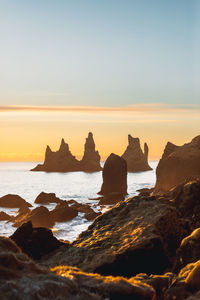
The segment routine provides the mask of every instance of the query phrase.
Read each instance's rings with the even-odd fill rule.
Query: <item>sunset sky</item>
[[[74,155],[81,156],[88,131],[93,131],[97,149],[104,158],[112,152],[122,154],[126,147],[128,133],[140,137],[142,145],[146,140],[150,149],[150,158],[159,158],[167,141],[182,144],[189,141],[200,132],[200,1],[196,0],[81,0],[10,0],[6,1],[0,0],[0,35],[1,39],[0,56],[0,161],[21,160],[43,160],[45,148],[48,143],[53,150],[57,150],[62,137],[69,143],[70,149]]]

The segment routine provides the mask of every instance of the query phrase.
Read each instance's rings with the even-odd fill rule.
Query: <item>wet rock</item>
[[[52,218],[54,222],[66,222],[71,220],[77,216],[78,216],[78,214],[77,210],[72,208],[73,207],[68,206],[67,203],[60,203],[51,211],[50,212],[51,218]]]
[[[160,160],[156,170],[156,177],[157,175],[155,189],[154,193],[162,193],[167,191],[176,186],[187,182],[193,180],[200,179],[200,163],[199,165],[200,157],[200,136],[196,136],[190,143],[185,144],[182,146],[177,146],[173,144],[168,142],[166,146],[162,157]]]
[[[36,198],[34,202],[38,204],[43,204],[56,203],[60,203],[62,200],[57,197],[56,197],[55,193],[49,193],[41,192]]]
[[[127,164],[127,168],[128,172],[140,172],[145,171],[152,170],[148,163],[148,150],[149,152],[148,146],[145,142],[144,147],[144,154],[143,152],[140,145],[140,141],[139,138],[133,138],[129,133],[128,138],[128,145],[125,151],[121,157],[126,160]]]
[[[97,194],[107,195],[111,193],[116,193],[120,194],[124,197],[127,193],[127,164],[125,160],[119,156],[115,154],[112,153],[107,159],[105,162],[103,169],[103,184],[102,184],[100,192]]]
[[[81,170],[87,172],[94,172],[102,170],[102,168],[100,164],[100,157],[99,152],[95,150],[95,145],[93,137],[93,135],[90,131],[86,140],[84,148],[84,154],[82,159],[80,163],[81,163]]]
[[[49,211],[46,207],[42,206],[36,208],[31,211],[25,212],[26,213],[21,212],[16,218],[11,219],[12,222],[14,222],[14,225],[12,226],[18,227],[22,225],[24,223],[31,221],[33,225],[33,227],[43,227],[52,228],[54,224],[54,221]]]
[[[87,213],[83,216],[89,221],[92,221],[93,220],[100,215],[101,215],[101,212],[97,212],[93,211],[94,212]]]
[[[64,244],[59,241],[53,236],[52,231],[46,228],[38,227],[40,228],[33,228],[32,223],[30,222],[26,222],[28,223],[25,223],[16,230],[13,235],[9,236],[22,250],[25,253],[34,259],[40,259],[42,256],[47,254],[55,250]]]
[[[0,221],[8,220],[12,217],[6,213],[2,211],[0,211]]]
[[[77,202],[75,203],[70,206],[70,207],[79,212],[86,213],[92,213],[94,212],[92,208],[87,204],[82,204]]]
[[[168,203],[158,200],[154,197],[145,198],[139,197],[134,197],[119,203],[111,209],[94,220],[93,224],[89,226],[88,230],[80,234],[78,238],[68,248],[62,247],[62,249],[53,256],[46,257],[42,262],[44,265],[53,266],[58,263],[78,267],[85,271],[93,272],[97,272],[104,275],[121,275],[129,277],[142,272],[149,274],[154,274],[162,272],[171,265],[174,259],[176,251],[182,238],[182,225],[177,214],[176,209]]]
[[[95,146],[92,133],[89,133],[85,145],[85,150],[84,155],[81,161],[77,160],[70,152],[69,147],[67,143],[65,143],[64,139],[61,140],[61,144],[59,150],[55,152],[52,151],[48,145],[46,150],[44,163],[38,165],[30,171],[34,171],[57,172],[70,172],[79,171],[92,172],[99,171],[102,169],[100,165],[100,157],[98,151],[95,151]]]
[[[8,194],[2,197],[0,197],[0,205],[1,207],[14,208],[29,207],[33,206],[32,205],[24,200],[24,199],[17,195],[13,194]]]

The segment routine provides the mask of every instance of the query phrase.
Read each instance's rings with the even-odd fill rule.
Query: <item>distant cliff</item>
[[[145,142],[144,147],[144,154],[143,152],[140,145],[140,141],[139,138],[133,138],[129,133],[128,138],[128,145],[125,151],[121,157],[126,160],[127,164],[127,168],[128,172],[138,172],[147,171],[153,169],[149,166],[148,161],[148,150],[149,152],[148,146]]]
[[[38,165],[30,171],[34,171],[57,172],[70,172],[77,171],[94,172],[99,171],[102,169],[100,165],[100,157],[99,153],[95,149],[95,145],[92,132],[91,131],[86,139],[84,154],[82,160],[80,161],[75,158],[70,151],[67,143],[62,139],[60,147],[58,151],[54,152],[47,146],[46,150],[44,163]]]

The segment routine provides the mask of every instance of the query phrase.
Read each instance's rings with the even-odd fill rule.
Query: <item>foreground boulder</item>
[[[97,218],[89,228],[84,232],[68,247],[63,246],[52,256],[46,257],[43,261],[44,265],[51,266],[59,264],[69,265],[78,267],[84,271],[95,272],[105,275],[121,275],[130,277],[138,273],[143,272],[150,274],[161,273],[172,264],[176,250],[183,236],[183,229],[175,208],[169,205],[166,201],[158,200],[154,197],[144,198],[134,197],[122,202],[121,202],[105,213]]]
[[[145,171],[152,170],[148,163],[148,153],[149,151],[148,146],[145,142],[144,147],[144,154],[143,152],[140,145],[140,141],[139,138],[133,138],[129,133],[128,138],[128,145],[125,151],[121,157],[126,160],[127,164],[127,168],[128,172],[140,172]]]
[[[55,193],[49,193],[41,192],[36,198],[34,202],[38,204],[44,204],[55,203],[59,203],[63,201],[57,197],[56,197]]]
[[[145,283],[139,282],[133,278],[128,280],[121,277],[104,277],[97,274],[90,274],[82,272],[77,269],[64,266],[58,266],[50,271],[41,267],[32,261],[29,257],[22,253],[20,249],[9,239],[0,237],[0,295],[1,299],[11,300],[16,299],[16,300],[25,299],[33,300],[38,299],[46,299],[63,300],[68,299],[75,300],[79,299],[84,300],[122,299],[127,300],[131,299],[140,300],[155,300],[155,290],[150,286]]]
[[[9,237],[21,248],[24,253],[28,254],[31,258],[35,259],[39,259],[44,255],[49,253],[55,250],[60,247],[63,243],[59,241],[53,236],[52,231],[46,228],[39,227],[37,228],[33,228],[32,224],[29,220],[29,222],[25,223],[15,231],[13,235]]]
[[[24,223],[31,221],[33,225],[33,227],[42,227],[51,228],[53,227],[55,222],[54,221],[49,211],[46,207],[42,206],[41,206],[32,210],[20,211],[16,217],[10,219],[10,221],[14,222],[13,226],[18,227],[19,227]]]
[[[186,182],[200,178],[200,136],[196,136],[190,143],[185,144],[182,146],[177,146],[173,144],[168,142],[166,146],[163,154],[160,160],[156,170],[156,183],[154,193],[161,193],[165,192],[178,185],[182,184]]]
[[[113,153],[106,159],[103,169],[103,181],[100,192],[97,194],[107,195],[105,196],[109,197],[109,194],[115,193],[119,194],[123,198],[127,193],[127,164],[125,160],[119,156]]]
[[[12,194],[8,194],[2,197],[0,197],[0,205],[1,207],[14,208],[18,208],[29,207],[33,206],[31,204],[27,202],[22,198],[18,195]]]
[[[99,171],[102,169],[100,165],[100,157],[99,153],[95,149],[95,145],[92,132],[90,132],[86,140],[85,147],[84,155],[81,161],[77,160],[70,152],[68,144],[62,139],[60,147],[58,151],[54,152],[47,146],[46,150],[44,163],[38,165],[30,171],[34,171],[57,172],[72,172],[76,171],[93,172]]]

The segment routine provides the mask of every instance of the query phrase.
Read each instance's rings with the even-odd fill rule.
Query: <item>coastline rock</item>
[[[7,195],[0,197],[0,207],[13,208],[31,207],[32,207],[32,205],[24,200],[23,198],[18,195],[12,194],[7,194]]]
[[[176,251],[183,237],[183,232],[182,225],[175,208],[165,201],[158,200],[154,197],[145,198],[139,197],[134,197],[119,203],[114,207],[94,220],[85,232],[81,233],[77,239],[68,247],[62,246],[54,256],[49,255],[42,260],[42,263],[47,266],[54,266],[58,264],[69,265],[78,267],[84,271],[91,272],[96,272],[105,275],[117,275],[129,277],[142,272],[149,274],[154,274],[162,272],[173,263]]]
[[[73,204],[69,207],[72,208],[74,208],[72,209],[79,211],[77,212],[88,213],[94,213],[93,209],[87,204],[82,204],[77,202]]]
[[[95,150],[95,145],[93,137],[93,135],[90,131],[89,133],[84,146],[84,154],[82,160],[80,161],[81,165],[81,170],[85,172],[95,172],[103,170],[100,164],[100,157],[99,152]]]
[[[31,300],[40,299],[46,299],[63,300],[67,299],[76,300],[78,299],[83,300],[101,300],[106,299],[115,300],[120,299],[127,300],[131,299],[144,300],[155,300],[155,291],[151,286],[134,279],[136,278],[127,279],[120,277],[104,277],[97,274],[90,274],[82,272],[76,268],[71,268],[67,266],[58,266],[51,270],[45,269],[41,267],[33,261],[26,255],[22,253],[20,249],[16,246],[14,242],[9,239],[0,237],[0,249],[2,250],[0,254],[0,296],[2,300],[14,300],[27,299]]]
[[[41,192],[36,198],[34,202],[34,203],[41,204],[57,203],[60,203],[62,200],[57,197],[56,197],[55,193],[49,193]]]
[[[53,236],[52,231],[46,228],[39,227],[37,228],[33,228],[32,224],[29,220],[29,222],[25,223],[18,228],[10,237],[22,250],[25,253],[30,257],[34,259],[40,259],[42,256],[47,254],[55,250],[64,244],[59,241]]]
[[[91,221],[98,217],[100,214],[101,216],[101,212],[96,212],[94,211],[90,213],[86,213],[84,217],[89,221]]]
[[[46,150],[44,163],[38,165],[30,171],[34,171],[57,172],[72,172],[76,171],[93,172],[99,171],[102,169],[100,165],[100,156],[98,152],[99,151],[95,151],[95,144],[93,139],[93,135],[90,131],[86,139],[84,155],[81,161],[77,160],[70,152],[69,147],[67,143],[65,143],[64,139],[61,140],[61,144],[59,150],[55,152],[52,151],[48,145]]]
[[[127,164],[127,168],[128,172],[140,172],[145,171],[152,170],[148,163],[148,153],[149,151],[148,146],[145,142],[144,147],[144,154],[143,152],[140,145],[140,141],[139,138],[133,138],[129,133],[128,138],[128,145],[125,151],[121,157],[126,160]]]
[[[66,222],[71,220],[77,216],[78,216],[78,214],[77,210],[73,209],[73,208],[68,206],[67,203],[58,203],[56,207],[51,211],[50,212],[51,217],[54,222]]]
[[[185,183],[192,180],[200,179],[200,136],[196,136],[190,143],[185,144],[182,146],[177,146],[173,144],[168,142],[166,146],[163,154],[160,160],[156,170],[156,183],[155,187],[154,194],[159,193],[163,193],[173,188],[178,185]]]
[[[99,205],[113,205],[119,202],[124,200],[124,196],[120,193],[116,192],[113,192],[105,195],[103,195],[105,196],[101,198],[99,202]]]
[[[6,213],[2,211],[0,211],[0,221],[3,221],[10,220],[11,216]]]
[[[40,206],[30,211],[23,213],[24,212],[19,213],[19,215],[12,219],[10,221],[14,222],[13,226],[15,227],[19,227],[24,223],[26,223],[30,221],[32,222],[33,227],[42,227],[51,228],[53,227],[55,222],[54,221],[49,211],[46,207],[42,206]]]
[[[102,177],[103,175],[103,181],[100,192],[97,194],[106,195],[113,193],[117,193],[121,195],[123,197],[128,194],[127,193],[127,164],[125,160],[119,156],[113,153],[106,159],[103,169],[103,172]]]

